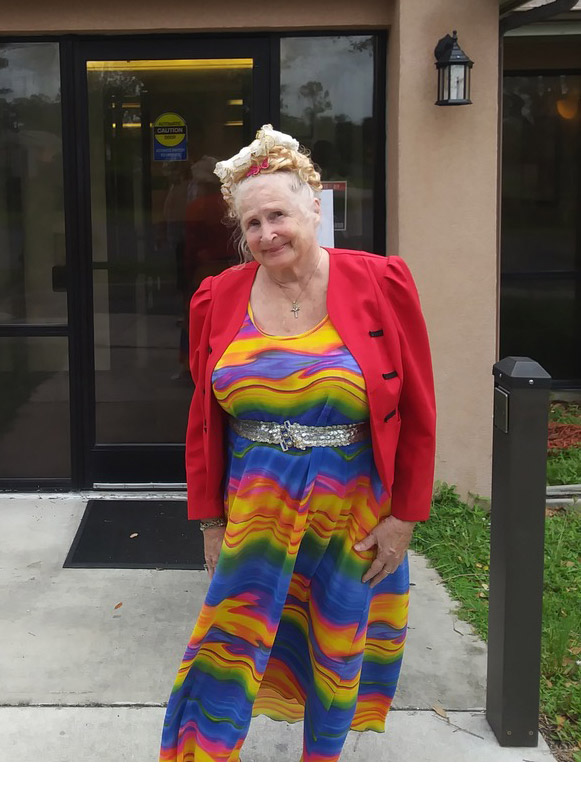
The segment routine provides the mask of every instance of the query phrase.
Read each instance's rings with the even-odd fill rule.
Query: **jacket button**
[[[398,376],[398,375],[397,371],[394,370],[394,371],[387,373],[383,373],[382,376],[385,380],[390,379]]]
[[[382,329],[374,331],[369,331],[370,338],[371,337],[379,337],[384,335],[382,334],[384,334]]]
[[[210,346],[208,346],[208,353],[210,354],[212,351],[212,347]]]
[[[396,413],[396,410],[394,409],[384,417],[384,422],[386,422],[392,418]]]

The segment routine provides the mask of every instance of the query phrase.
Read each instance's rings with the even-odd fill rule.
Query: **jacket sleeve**
[[[203,394],[205,367],[207,353],[202,351],[203,336],[208,332],[207,318],[210,309],[212,277],[207,277],[202,282],[190,301],[189,324],[189,356],[190,370],[195,387],[190,406],[186,437],[185,454],[188,506],[188,519],[196,519],[200,516],[196,515],[197,501],[206,499],[206,475],[207,471],[204,450],[204,398]],[[223,509],[210,515],[222,515]]]
[[[402,385],[399,404],[400,430],[395,459],[395,471],[392,492],[392,515],[407,521],[421,521],[429,518],[434,476],[436,409],[432,366],[428,335],[416,287],[412,276],[405,262],[397,256],[390,256],[387,261],[384,282],[386,296],[392,309],[398,326],[402,360]]]
[[[195,385],[197,385],[200,374],[203,378],[204,366],[200,367],[200,346],[204,324],[209,311],[211,300],[211,293],[212,277],[208,275],[201,283],[196,291],[193,295],[190,302],[189,319],[189,362],[192,378]]]

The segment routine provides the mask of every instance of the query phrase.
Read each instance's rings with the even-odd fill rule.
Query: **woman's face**
[[[319,219],[320,202],[314,197],[312,211],[305,209],[305,204],[301,196],[291,190],[289,176],[282,173],[253,176],[243,187],[238,203],[241,227],[248,245],[256,261],[274,271],[280,268],[297,267],[314,256],[318,248],[316,231]]]

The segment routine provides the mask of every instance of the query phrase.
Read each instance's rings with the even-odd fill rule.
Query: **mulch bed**
[[[553,423],[549,423],[548,444],[549,451],[554,451],[563,450],[572,447],[577,447],[581,446],[581,425],[575,424]]]

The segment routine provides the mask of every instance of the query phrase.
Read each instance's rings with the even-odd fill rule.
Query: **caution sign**
[[[173,112],[165,112],[155,120],[153,128],[153,155],[154,161],[183,161],[187,160],[187,126],[183,117]]]

